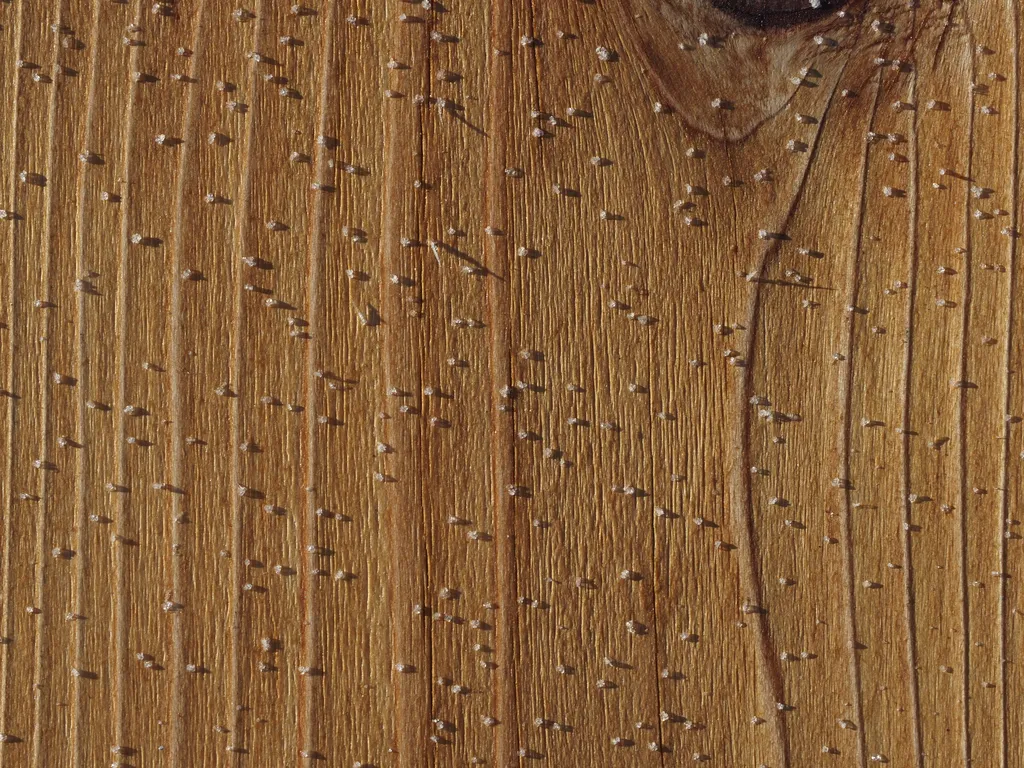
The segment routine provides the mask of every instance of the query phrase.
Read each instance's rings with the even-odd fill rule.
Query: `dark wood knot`
[[[840,0],[711,0],[712,5],[735,16],[746,23],[763,27],[788,27],[817,20],[837,10],[845,3]]]

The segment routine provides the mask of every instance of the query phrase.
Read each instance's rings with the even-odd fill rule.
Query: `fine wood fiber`
[[[789,0],[723,0],[738,16],[705,0],[335,0],[275,1],[0,0],[0,766],[551,766],[555,768],[695,764],[727,768],[1024,767],[1020,505],[1024,498],[1024,315],[1019,284],[1021,5],[1010,0],[869,0],[811,10]]]

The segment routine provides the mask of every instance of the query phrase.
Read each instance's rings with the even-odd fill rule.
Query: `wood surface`
[[[0,766],[549,766],[561,768],[703,764],[725,768],[1024,767],[1024,596],[1021,591],[1024,484],[1024,290],[1019,286],[1021,7],[1015,0],[873,0],[806,10],[793,3],[690,0],[253,0],[3,0],[0,4],[0,536]]]

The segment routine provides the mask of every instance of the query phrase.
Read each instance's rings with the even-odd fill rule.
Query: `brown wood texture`
[[[872,0],[818,9],[743,0],[722,5],[762,13],[763,27],[698,0],[248,0],[244,7],[215,0],[0,0],[0,766],[549,766],[564,768],[701,764],[726,768],[1024,767],[1024,511],[1024,292],[1019,285],[1021,6],[1013,0]]]

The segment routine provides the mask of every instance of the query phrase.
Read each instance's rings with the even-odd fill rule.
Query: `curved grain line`
[[[849,311],[848,317],[845,348],[846,360],[842,382],[843,421],[841,443],[844,488],[843,499],[844,510],[842,523],[844,543],[844,563],[843,574],[847,600],[847,627],[851,684],[854,695],[854,710],[857,724],[858,764],[865,768],[865,730],[863,716],[863,700],[859,660],[857,653],[857,632],[852,517],[850,466],[851,418],[854,369],[853,358],[856,312]],[[860,274],[860,264],[863,248],[863,228],[865,216],[868,172],[870,161],[870,143],[865,142],[862,158],[861,177],[856,229],[854,235],[854,250],[849,273],[849,307],[856,307]],[[882,87],[880,71],[875,86],[869,129],[873,129]]]
[[[742,355],[747,364],[742,368],[739,405],[741,412],[735,424],[735,444],[742,457],[732,478],[735,501],[732,505],[733,524],[739,540],[738,545],[744,556],[740,558],[741,584],[758,605],[762,607],[763,588],[758,567],[759,557],[753,511],[753,491],[748,470],[751,465],[750,426],[750,399],[753,395],[754,348],[759,328],[762,281],[754,281],[747,314],[750,333],[746,335]],[[772,650],[771,632],[764,608],[756,613],[758,628],[757,658],[762,679],[767,678],[766,702],[774,712],[776,704],[783,701],[781,671]],[[776,231],[785,231],[802,198],[808,175],[818,152],[820,141],[837,88],[849,61],[847,57],[836,77],[829,94],[795,193]],[[772,720],[775,726],[775,735],[784,768],[790,768],[791,758],[785,719],[777,715]],[[772,241],[762,252],[755,274],[760,276],[779,249],[778,241]]]

